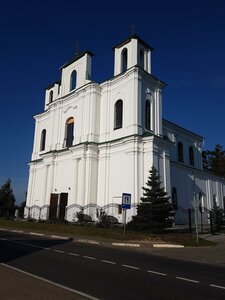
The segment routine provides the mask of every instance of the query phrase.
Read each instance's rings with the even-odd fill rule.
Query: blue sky
[[[92,69],[92,79],[101,82],[113,76],[113,54],[112,47],[127,37],[131,34],[131,25],[135,23],[135,32],[155,49],[153,52],[152,73],[168,84],[163,95],[163,117],[205,137],[205,149],[212,149],[217,142],[225,146],[224,126],[225,122],[225,1],[221,0],[191,0],[187,1],[145,0],[133,2],[129,1],[91,1],[49,0],[41,1],[10,0],[0,2],[0,80],[1,84],[0,105],[0,135],[1,139],[0,156],[0,184],[4,183],[7,178],[11,179],[16,199],[18,203],[22,201],[27,188],[28,174],[28,163],[31,157],[34,129],[34,123],[32,116],[43,110],[44,104],[44,88],[60,78],[59,68],[69,59],[73,57],[79,41],[79,50],[89,50],[95,53]]]

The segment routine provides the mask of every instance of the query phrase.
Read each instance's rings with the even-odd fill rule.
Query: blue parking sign
[[[123,193],[122,196],[122,209],[130,209],[131,207],[131,194],[125,193]]]

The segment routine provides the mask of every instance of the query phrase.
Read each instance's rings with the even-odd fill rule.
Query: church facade
[[[114,77],[100,84],[91,80],[91,65],[93,54],[88,51],[80,53],[61,67],[61,81],[50,85],[46,90],[44,111],[34,117],[35,121],[35,130],[33,150],[30,165],[27,200],[25,210],[25,218],[30,217],[36,219],[53,219],[58,218],[70,221],[75,220],[76,212],[82,211],[91,216],[94,221],[100,209],[105,211],[109,215],[113,215],[122,223],[122,212],[121,207],[122,193],[130,193],[132,206],[127,215],[128,222],[136,212],[136,206],[139,202],[142,195],[142,188],[145,184],[151,167],[155,166],[159,173],[164,188],[171,197],[175,212],[175,222],[180,224],[187,223],[187,215],[181,211],[192,207],[193,198],[206,209],[210,209],[214,200],[223,208],[225,203],[225,180],[203,171],[201,155],[203,141],[202,137],[162,118],[162,93],[166,84],[151,74],[151,59],[152,47],[137,36],[133,35],[114,47]]]

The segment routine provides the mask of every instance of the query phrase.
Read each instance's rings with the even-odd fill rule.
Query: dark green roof
[[[55,84],[59,84],[60,86],[61,82],[62,81],[57,81],[53,83],[46,87],[45,90],[48,90],[54,87]]]
[[[115,46],[114,45],[113,50],[115,50],[115,48],[119,48],[123,46],[129,42],[132,40],[130,39],[137,39],[139,43],[140,43],[145,47],[150,49],[151,50],[155,50],[152,47],[143,40],[140,38],[135,34],[132,35]]]
[[[95,55],[91,52],[89,51],[83,51],[75,55],[72,59],[67,62],[61,67],[60,66],[60,70],[61,70],[66,67],[73,63],[74,62],[82,57],[86,54],[90,54],[88,55],[93,56]]]

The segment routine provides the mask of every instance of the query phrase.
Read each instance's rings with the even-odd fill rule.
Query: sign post
[[[122,207],[123,211],[124,227],[124,238],[126,234],[126,210],[131,208],[131,194],[125,193],[123,193],[122,196]]]

